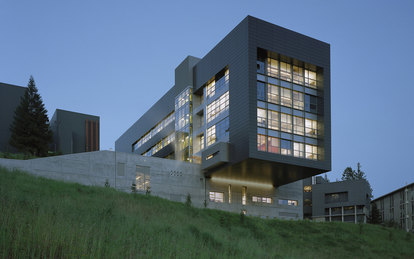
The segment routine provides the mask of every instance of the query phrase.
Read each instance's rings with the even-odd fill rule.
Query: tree
[[[37,156],[46,156],[49,149],[49,145],[52,141],[52,133],[49,127],[49,120],[47,115],[47,111],[44,106],[42,99],[36,87],[35,82],[32,76],[30,76],[28,86],[22,98],[21,98],[19,106],[15,109],[14,120],[10,128],[11,132],[11,136],[9,142],[13,146],[20,152],[27,153]]]
[[[372,198],[372,191],[373,191],[369,183],[365,173],[361,170],[361,166],[359,162],[357,164],[357,171],[353,170],[352,167],[348,167],[343,171],[341,180],[342,178],[343,182],[345,180],[363,180],[367,181],[368,184],[370,189],[370,193],[369,194],[370,198]]]

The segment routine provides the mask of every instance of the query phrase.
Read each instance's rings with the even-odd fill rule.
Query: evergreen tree
[[[369,223],[374,224],[381,224],[382,222],[381,216],[379,211],[376,205],[376,203],[372,203],[371,208],[371,210],[369,218]]]
[[[342,175],[342,180],[366,180],[368,183],[370,190],[369,196],[372,198],[372,188],[369,183],[365,173],[361,170],[361,166],[359,162],[357,164],[357,171],[353,170],[352,167],[347,167],[344,171]]]
[[[11,136],[9,142],[13,146],[20,152],[27,153],[37,156],[47,156],[49,145],[52,141],[52,133],[49,127],[49,120],[47,115],[47,111],[44,106],[42,99],[38,92],[32,75],[29,80],[28,86],[22,98],[21,98],[19,106],[15,109],[14,120],[10,128],[11,132]]]

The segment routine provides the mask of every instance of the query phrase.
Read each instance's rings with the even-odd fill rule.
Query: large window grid
[[[266,127],[267,123],[266,124],[267,119],[266,116],[266,110],[261,108],[257,108],[257,125],[260,127]]]
[[[175,141],[175,132],[172,133],[158,142],[148,150],[145,152],[141,154],[144,156],[151,156],[153,155],[169,144]]]
[[[225,139],[229,137],[229,117],[226,117],[226,118],[222,120],[216,124],[207,129],[207,146],[211,146],[210,145],[223,139]]]
[[[267,90],[268,89],[267,97],[267,101],[271,103],[278,104],[279,104],[279,86],[274,85],[272,84],[268,84]]]
[[[141,137],[137,142],[133,144],[133,147],[134,151],[138,149],[140,147],[168,125],[175,120],[175,115],[173,111],[172,113],[171,113],[161,121],[153,128]]]
[[[290,133],[292,132],[292,115],[287,114],[283,113],[281,113],[281,131],[287,132]]]
[[[317,146],[308,144],[306,144],[305,147],[305,155],[307,159],[317,160],[318,158]]]
[[[265,74],[272,77],[281,79],[289,82],[293,81],[293,83],[316,89],[320,83],[317,79],[317,73],[312,69],[308,68],[308,64],[303,67],[291,64],[287,62],[283,62],[273,58],[266,58],[266,64],[262,61],[257,60],[257,72],[261,74]],[[293,74],[293,80],[291,79]]]
[[[207,122],[209,122],[217,117],[222,113],[228,110],[229,106],[229,93],[228,91],[222,95],[216,100],[211,103],[207,106]]]
[[[296,142],[294,142],[294,156],[297,157],[303,158],[304,156],[304,143]]]
[[[293,91],[293,108],[296,109],[300,110],[304,110],[304,94],[300,92],[296,91]]]
[[[281,105],[289,107],[292,107],[292,90],[285,88],[281,87],[283,88],[280,88],[281,92],[280,94],[281,98]]]

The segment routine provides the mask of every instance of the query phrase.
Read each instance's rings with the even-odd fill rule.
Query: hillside
[[[246,216],[242,222],[241,215],[208,209],[197,209],[178,203],[151,196],[118,192],[110,188],[83,186],[34,177],[24,173],[16,172],[12,173],[0,168],[0,258],[17,257],[54,257],[135,258],[139,257],[162,258],[207,258],[214,257],[271,258],[277,257],[302,258],[356,258],[414,258],[414,235],[406,233],[400,230],[371,225],[357,225],[345,223],[318,223],[303,221],[266,220]]]

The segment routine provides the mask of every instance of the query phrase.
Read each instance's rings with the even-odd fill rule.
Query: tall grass
[[[0,258],[43,257],[71,258],[75,257],[116,258],[148,257],[155,258],[205,258],[228,257],[255,258],[294,257],[309,258],[355,257],[366,258],[414,258],[414,238],[408,238],[407,233],[400,230],[364,224],[362,233],[358,225],[343,223],[318,223],[303,221],[266,220],[247,216],[242,222],[239,214],[207,209],[197,209],[190,206],[147,195],[121,193],[110,188],[98,187],[90,187],[34,177],[20,172],[10,172],[0,168]]]

